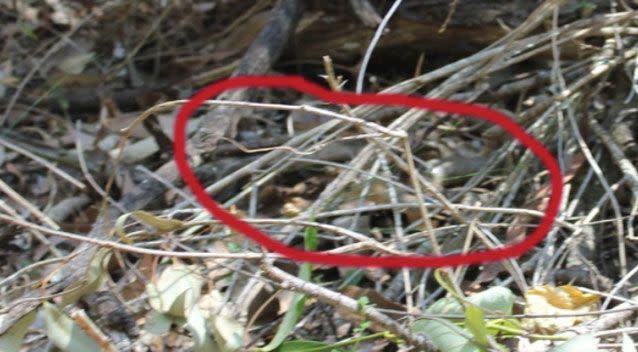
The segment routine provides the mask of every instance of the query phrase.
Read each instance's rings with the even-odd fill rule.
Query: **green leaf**
[[[295,341],[291,341],[285,342],[277,349],[277,352],[304,352],[315,349],[330,346],[327,344],[322,342],[314,341],[306,341],[299,340]]]
[[[155,335],[162,335],[168,331],[173,323],[184,326],[191,334],[195,345],[193,350],[197,352],[220,351],[209,333],[207,321],[203,313],[196,304],[203,281],[198,273],[197,266],[172,265],[164,270],[156,282],[147,284],[147,291],[149,295],[149,303],[153,309],[148,315],[144,329]],[[228,352],[234,349],[223,349]],[[233,331],[243,331],[236,329]]]
[[[282,343],[294,329],[295,326],[303,312],[305,306],[306,296],[302,294],[295,294],[293,297],[293,302],[290,308],[286,313],[273,338],[268,344],[260,349],[260,351],[267,352],[272,351],[281,345]]]
[[[90,263],[84,278],[81,280],[69,286],[66,291],[69,291],[63,295],[61,306],[65,306],[74,303],[86,294],[92,293],[99,289],[108,273],[107,273],[105,268],[111,256],[111,252],[110,249],[104,248],[99,248]]]
[[[426,314],[452,315],[462,316],[464,313],[464,309],[460,302],[454,298],[450,297],[445,297],[438,300],[425,310]]]
[[[34,40],[38,40],[38,37],[35,32],[33,27],[29,24],[26,24],[20,27],[20,28],[23,33],[24,34],[28,37]]]
[[[309,251],[313,251],[317,249],[318,245],[318,234],[316,228],[312,227],[306,227],[306,228],[304,232],[304,246],[305,250]]]
[[[115,232],[123,243],[129,244],[133,244],[133,242],[128,236],[128,235],[124,229],[124,224],[125,226],[126,221],[131,214],[132,213],[127,213],[120,215],[116,220],[114,226],[114,230]]]
[[[186,318],[186,313],[190,311],[197,301],[200,295],[200,291],[203,284],[203,280],[198,272],[198,266],[173,265],[166,268],[157,280],[148,284],[146,288],[149,298],[149,303],[153,309],[161,313],[167,314],[176,318]]]
[[[292,301],[291,308],[287,311],[272,340],[265,346],[258,350],[265,352],[273,351],[282,344],[293,330],[303,312],[305,306],[306,296],[302,294],[295,294]],[[316,250],[318,243],[318,238],[316,229],[312,227],[307,227],[304,232],[304,248],[309,251]],[[311,281],[312,265],[308,263],[302,263],[297,277],[305,281]]]
[[[172,322],[171,318],[166,315],[154,310],[152,310],[147,314],[145,323],[143,329],[148,332],[154,335],[160,336],[166,333],[170,329]]]
[[[216,342],[223,352],[232,352],[239,351],[243,347],[244,327],[234,320],[223,316],[215,316],[213,319],[213,330]]]
[[[451,295],[457,298],[460,298],[455,288],[455,286],[452,280],[446,271],[442,269],[436,269],[434,272],[434,276],[436,280],[439,284],[442,287]]]
[[[465,311],[465,326],[472,334],[477,342],[483,346],[487,346],[489,342],[488,339],[488,334],[484,317],[483,311],[478,306],[471,304],[467,304]]]
[[[369,320],[365,320],[361,322],[358,327],[354,328],[354,330],[353,330],[355,334],[362,334],[370,327],[371,323]]]
[[[228,242],[227,245],[228,249],[230,252],[231,253],[238,253],[242,252],[243,248],[238,244],[234,242]]]
[[[466,330],[459,327],[454,328],[455,324],[451,321],[443,320],[420,319],[413,323],[411,328],[413,332],[426,335],[439,350],[447,352],[481,352],[480,347],[458,332],[460,331],[471,337],[471,333]],[[425,310],[425,315],[463,315],[464,311],[463,307],[456,298],[446,297],[437,301]]]
[[[194,344],[194,352],[214,352],[218,350],[208,330],[206,320],[202,312],[196,304],[190,311],[188,315],[185,327],[189,330],[193,338]]]
[[[358,269],[352,269],[350,270],[345,270],[345,274],[341,284],[338,286],[337,290],[341,290],[348,286],[348,285],[352,285],[357,286],[365,276],[366,272],[364,270]]]
[[[91,338],[71,319],[67,316],[54,305],[47,302],[43,302],[42,311],[44,315],[47,334],[50,341],[57,347],[63,351],[68,352],[100,352],[104,350]]]
[[[500,287],[493,287],[476,294],[464,300],[467,304],[465,308],[457,298],[447,297],[438,300],[424,311],[426,315],[465,315],[466,328],[462,328],[447,320],[439,320],[423,319],[415,321],[411,328],[414,332],[423,334],[430,338],[436,347],[445,352],[480,352],[482,347],[467,338],[469,336],[483,342],[487,339],[487,330],[485,326],[478,323],[478,313],[475,308],[469,308],[473,305],[491,314],[500,313],[511,315],[514,300],[514,296],[510,290]],[[445,278],[438,275],[442,282],[447,285]],[[481,340],[482,336],[486,339]]]
[[[360,313],[363,313],[368,305],[370,305],[370,301],[368,297],[366,296],[362,296],[357,299],[357,301],[358,309]]]
[[[585,351],[590,352],[598,352],[598,344],[597,340],[593,334],[585,334],[583,335],[579,335],[573,338],[551,350],[551,352],[581,352]]]
[[[29,328],[35,319],[37,311],[33,310],[19,319],[16,323],[3,334],[0,337],[0,352],[4,352],[19,351],[22,344],[23,339]]]
[[[519,320],[511,318],[505,319],[493,319],[488,322],[487,323],[488,334],[494,336],[500,333],[503,333],[503,329],[499,328],[500,327],[511,330],[516,331],[522,331],[523,329]],[[512,333],[504,333],[506,336]]]
[[[116,233],[124,243],[132,244],[132,240],[128,236],[124,228],[125,223],[129,216],[133,216],[139,221],[155,229],[159,233],[164,233],[180,229],[184,227],[184,223],[182,221],[174,219],[168,219],[162,218],[141,210],[131,212],[120,215],[113,226]]]
[[[68,111],[70,107],[70,103],[68,99],[60,98],[59,100],[58,98],[58,103],[60,106],[61,110],[66,111]]]
[[[501,314],[506,315],[511,315],[515,296],[509,289],[498,286],[491,287],[486,290],[473,295],[468,298],[467,301],[480,307],[489,315]]]
[[[450,325],[454,324],[448,321],[442,322],[444,321],[422,319],[414,322],[411,328],[413,332],[426,335],[439,350],[446,352],[481,352],[481,348],[464,336],[456,331],[461,328],[453,329]]]
[[[130,213],[141,222],[147,225],[153,227],[157,231],[161,233],[173,231],[184,227],[184,223],[182,221],[174,219],[167,219],[159,217],[147,212],[141,210],[137,210]]]

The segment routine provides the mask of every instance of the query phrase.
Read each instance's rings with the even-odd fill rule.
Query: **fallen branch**
[[[435,351],[437,350],[431,342],[421,335],[416,335],[400,324],[394,319],[370,306],[361,307],[356,300],[344,295],[312,283],[306,282],[275,267],[267,261],[262,263],[261,268],[268,277],[280,283],[283,288],[318,298],[321,301],[331,305],[339,307],[354,314],[359,314],[363,309],[363,314],[372,321],[378,324],[387,330],[399,336],[404,339],[410,344],[419,348],[423,351]]]

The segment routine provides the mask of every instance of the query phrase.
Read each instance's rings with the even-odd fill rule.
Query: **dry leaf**
[[[152,227],[159,232],[162,233],[173,231],[181,228],[185,225],[182,221],[174,219],[167,219],[158,217],[150,213],[143,211],[139,210],[131,213],[133,216],[143,223]]]
[[[554,287],[548,285],[544,285],[529,290],[526,295],[527,306],[524,313],[534,315],[556,315],[556,316],[591,312],[597,310],[600,297],[597,295],[584,293],[574,286],[569,285]],[[531,318],[523,319],[522,325],[530,331],[548,334],[554,333],[559,331],[593,319],[593,316],[567,316],[565,317],[537,318]]]
[[[300,197],[292,197],[289,201],[284,204],[281,210],[282,215],[289,217],[295,217],[301,214],[302,211],[306,209],[310,206],[310,202]]]

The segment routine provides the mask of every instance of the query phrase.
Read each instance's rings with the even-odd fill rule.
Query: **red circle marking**
[[[545,146],[527,133],[524,129],[502,113],[483,106],[472,104],[398,94],[359,94],[329,91],[298,76],[239,76],[214,83],[203,88],[188,101],[180,110],[176,119],[174,135],[174,157],[179,171],[185,182],[199,201],[211,214],[233,230],[246,236],[270,250],[293,260],[328,265],[355,267],[436,267],[456,266],[496,261],[519,256],[530,250],[545,238],[552,226],[559,209],[562,193],[562,175],[558,163]],[[272,238],[258,229],[239,219],[218,205],[207,193],[188,164],[185,148],[186,140],[185,132],[187,120],[204,102],[229,89],[242,88],[248,87],[265,87],[294,89],[333,104],[363,105],[391,105],[422,109],[471,116],[500,126],[536,155],[548,171],[551,179],[551,195],[544,215],[535,230],[521,242],[510,246],[464,254],[457,254],[438,256],[390,256],[372,257],[357,255],[332,254],[307,251],[290,247]]]

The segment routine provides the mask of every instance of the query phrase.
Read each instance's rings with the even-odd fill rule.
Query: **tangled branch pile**
[[[58,350],[337,351],[548,351],[634,351],[636,299],[638,187],[638,116],[635,108],[638,71],[638,26],[635,5],[624,1],[403,1],[395,12],[385,1],[353,0],[337,4],[296,0],[168,1],[69,3],[51,0],[43,4],[21,0],[0,3],[3,43],[0,59],[0,224],[0,350]],[[347,268],[292,261],[266,250],[212,218],[184,185],[173,161],[173,126],[178,109],[199,89],[222,78],[266,73],[300,75],[333,91],[355,91],[359,76],[365,92],[403,94],[481,104],[510,116],[552,152],[564,173],[564,198],[555,224],[543,243],[518,258],[451,268]],[[383,256],[459,254],[510,246],[523,240],[537,225],[551,195],[550,177],[534,154],[497,126],[467,117],[402,107],[332,105],[292,90],[262,88],[230,90],[204,105],[187,123],[190,163],[209,194],[234,215],[288,246],[335,254]]]

